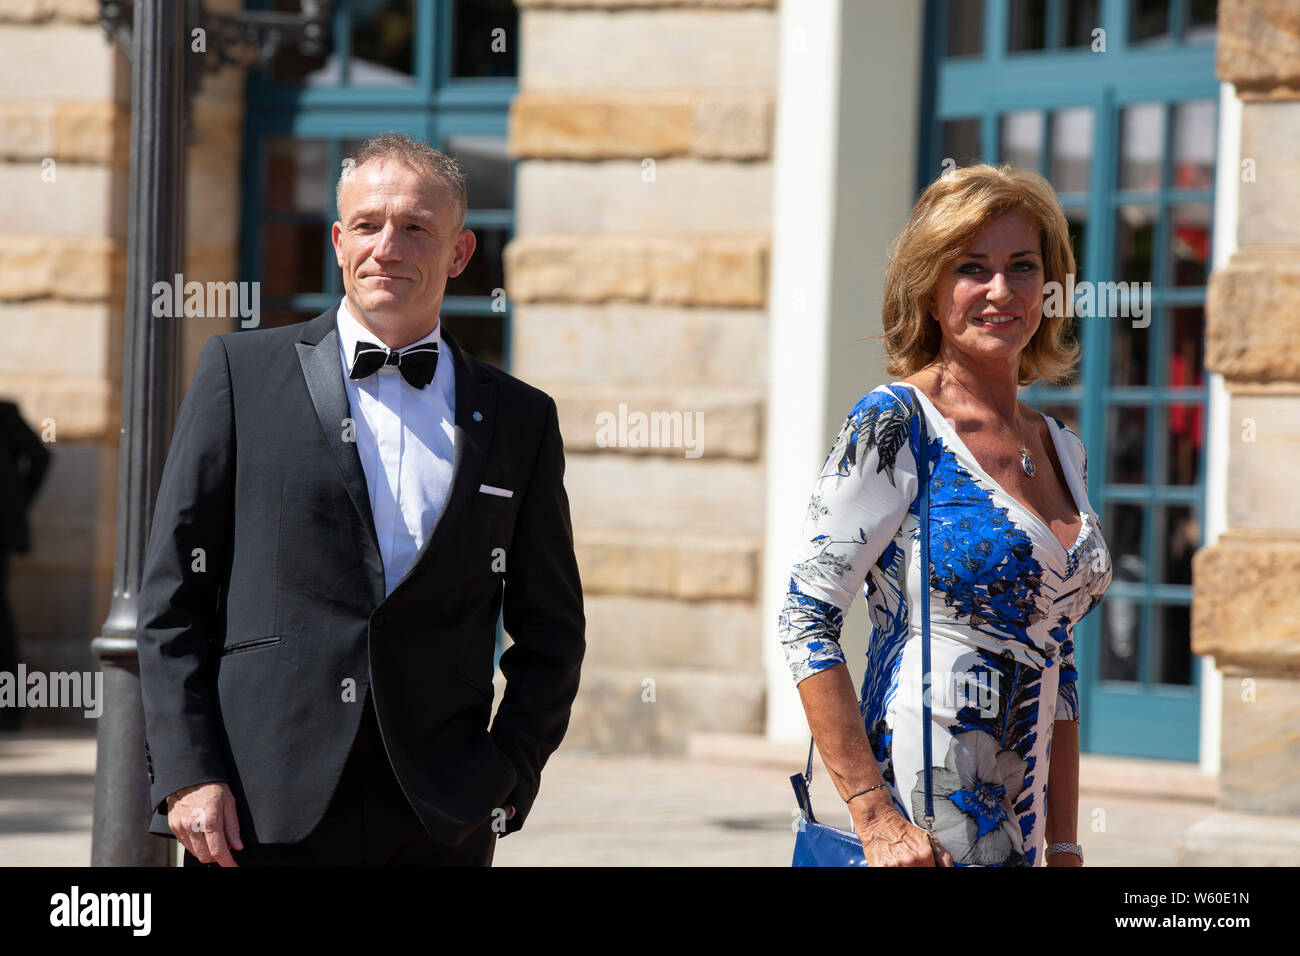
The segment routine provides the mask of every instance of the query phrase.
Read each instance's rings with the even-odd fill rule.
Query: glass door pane
[[[472,78],[514,76],[517,72],[517,14],[513,0],[452,0],[451,33],[451,76],[457,78]]]
[[[1100,28],[1100,0],[1063,0],[1061,18],[1061,47],[1090,47],[1093,41],[1093,30]]]
[[[1042,168],[1042,147],[1044,135],[1044,117],[1042,111],[1029,110],[1004,113],[1000,119],[999,161],[1027,170],[1038,171]]]
[[[985,0],[949,0],[947,10],[946,53],[947,57],[980,56],[983,52],[984,14]]]
[[[1095,140],[1094,111],[1089,107],[1075,107],[1053,111],[1051,121],[1051,161],[1049,177],[1055,189],[1061,194],[1085,194],[1091,189],[1092,152]]]
[[[981,145],[980,122],[979,118],[963,119],[944,120],[941,131],[941,156],[943,160],[953,160],[959,168],[981,162],[982,150]]]
[[[352,0],[350,5],[352,22],[351,57],[348,66],[349,81],[353,86],[384,87],[411,86],[415,81],[413,64],[414,60],[415,13],[413,0]]]
[[[1046,0],[1011,0],[1009,14],[1008,51],[1014,53],[1041,50],[1046,46]]]

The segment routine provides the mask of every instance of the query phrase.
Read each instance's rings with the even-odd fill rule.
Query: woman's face
[[[1044,273],[1038,230],[1021,213],[1008,213],[989,221],[962,256],[941,274],[930,299],[931,315],[939,321],[945,343],[975,359],[1016,359],[1035,333],[1042,318]]]

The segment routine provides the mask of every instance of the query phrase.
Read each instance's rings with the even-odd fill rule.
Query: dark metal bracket
[[[206,36],[207,55],[203,59],[204,69],[210,72],[227,65],[248,69],[264,68],[280,49],[296,44],[304,56],[318,56],[325,52],[325,42],[330,14],[330,0],[300,0],[300,12],[274,11],[243,11],[235,13],[215,13],[204,8],[203,0],[185,0],[187,8],[187,34],[193,36],[193,29],[203,29]],[[131,57],[132,0],[100,0],[100,25],[110,39],[116,39],[127,55]]]
[[[248,71],[268,66],[278,51],[295,45],[304,56],[312,57],[324,54],[330,15],[330,0],[300,0],[300,12],[251,10],[232,13],[218,13],[207,10],[202,0],[184,0],[186,7],[186,37],[193,39],[195,29],[203,29],[205,51],[196,52],[187,47],[185,78],[185,126],[187,141],[195,140],[190,104],[199,87],[203,75],[229,65]],[[117,41],[129,59],[132,55],[133,0],[100,0],[100,25],[109,39]]]

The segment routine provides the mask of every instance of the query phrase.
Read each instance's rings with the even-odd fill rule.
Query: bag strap
[[[922,672],[923,754],[925,785],[925,828],[932,833],[934,820],[932,774],[931,682],[930,629],[929,490],[929,447],[927,422],[920,398],[913,399],[919,426],[918,483],[918,506],[920,530],[921,589],[922,614]],[[803,777],[805,790],[810,790],[815,740],[811,739],[807,764]],[[807,808],[811,819],[810,802]]]
[[[918,395],[915,399],[918,411],[921,453],[919,503],[921,530],[920,539],[921,561],[922,643],[923,754],[925,781],[925,828],[933,834],[934,819],[932,775],[931,664],[930,565],[929,542],[930,509],[929,446],[926,416]]]

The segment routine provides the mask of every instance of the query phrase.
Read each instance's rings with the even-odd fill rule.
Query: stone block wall
[[[768,266],[771,237],[772,140],[777,69],[777,19],[774,0],[521,0],[520,89],[510,116],[510,149],[518,160],[516,237],[506,251],[508,293],[513,310],[513,372],[556,396],[566,449],[567,477],[588,620],[588,656],[566,746],[625,751],[681,752],[691,731],[763,732],[764,705],[759,588],[764,505],[763,416],[766,391]],[[699,433],[663,433],[660,445],[636,432],[637,412],[703,425]]]
[[[1211,274],[1207,306],[1206,367],[1223,375],[1228,393],[1227,529],[1215,544],[1198,552],[1193,565],[1192,647],[1195,653],[1213,655],[1223,679],[1220,808],[1227,813],[1270,814],[1294,818],[1297,826],[1276,838],[1300,853],[1300,617],[1295,600],[1300,579],[1300,508],[1295,501],[1295,476],[1300,470],[1300,155],[1300,7],[1285,0],[1221,0],[1219,7],[1218,74],[1242,99],[1237,246],[1227,265]],[[1189,838],[1188,863],[1227,865],[1237,862],[1228,832],[1237,825],[1228,820]]]
[[[31,515],[31,552],[10,558],[9,597],[19,641],[19,658],[32,670],[89,670],[94,666],[88,643],[106,617],[113,576],[121,360],[127,236],[126,215],[129,149],[129,62],[98,28],[98,4],[92,0],[28,0],[0,6],[0,191],[8,211],[0,230],[0,323],[12,347],[0,354],[0,397],[16,402],[26,422],[47,441],[52,461]],[[28,713],[31,723],[80,718],[56,711]]]
[[[130,147],[130,62],[100,28],[97,0],[10,0],[0,6],[0,190],[7,214],[0,228],[0,323],[11,346],[0,357],[0,397],[16,402],[29,425],[46,439],[52,456],[45,483],[31,512],[32,552],[10,560],[9,593],[22,659],[30,670],[89,670],[95,666],[88,644],[104,623],[111,598],[115,549]],[[242,78],[224,73],[208,78],[193,113],[199,136],[188,152],[188,227],[186,279],[236,279]],[[188,319],[181,381],[188,386],[200,348],[209,335],[234,328],[230,322]],[[33,711],[32,723],[79,720],[77,714]],[[209,7],[238,8],[228,0]]]

